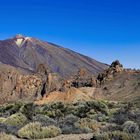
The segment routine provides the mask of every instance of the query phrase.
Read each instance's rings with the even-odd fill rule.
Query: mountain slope
[[[14,37],[6,40],[0,41],[0,62],[16,67],[27,70],[32,71],[36,71],[38,67],[41,63],[45,65],[45,67],[49,67],[52,71],[57,73],[64,77],[73,75],[76,72],[81,68],[85,68],[91,74],[95,75],[100,72],[104,70],[108,67],[107,65],[99,62],[86,56],[82,55],[68,49],[63,48],[56,45],[33,38],[29,37],[25,37],[21,35],[17,35]]]
[[[139,103],[140,99],[140,71],[135,71],[131,70],[130,72],[129,70],[127,71],[127,70],[120,73],[115,75],[115,76],[111,81],[107,81],[101,86],[102,90],[102,94],[104,95],[105,99],[109,100],[122,101],[138,101]]]

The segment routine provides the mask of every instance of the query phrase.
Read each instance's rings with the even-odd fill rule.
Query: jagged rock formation
[[[42,99],[42,100],[36,102],[37,104],[41,104],[45,103],[61,101],[62,102],[69,103],[73,103],[79,101],[85,101],[92,100],[96,99],[96,100],[104,98],[101,86],[105,82],[113,79],[115,75],[123,71],[123,67],[118,60],[116,61],[114,61],[109,68],[102,73],[101,73],[96,77],[92,75],[89,75],[85,68],[79,69],[79,71],[77,73],[68,80],[58,80],[61,81],[58,86],[61,87],[49,92],[49,94],[45,94],[45,95]],[[56,82],[58,81],[56,80],[55,80]],[[51,81],[53,80],[48,80]],[[53,89],[55,88],[50,88]]]
[[[16,89],[12,91],[12,96],[15,100],[17,97],[17,101],[19,99],[25,100],[24,99],[29,101],[32,100],[41,99],[41,92],[43,87],[41,86],[43,86],[43,82],[41,78],[42,77],[40,77],[33,75],[20,75],[18,78],[15,88]]]
[[[69,79],[65,79],[60,76],[56,73],[50,72],[45,66],[41,65],[36,73],[31,73],[29,74],[24,71],[18,70],[13,67],[2,64],[0,64],[0,91],[1,95],[0,99],[0,103],[13,102],[19,100],[30,101],[34,101],[38,104],[61,101],[67,103],[73,103],[79,101],[83,101],[103,99],[112,100],[139,101],[140,97],[140,71],[123,69],[122,65],[117,61],[116,61],[111,64],[110,68],[103,73],[99,74],[96,78],[88,74],[85,69],[80,69],[77,74]]]
[[[0,90],[1,94],[0,103],[11,102],[18,101],[16,100],[33,101],[41,101],[42,99],[47,101],[51,98],[50,102],[52,100],[52,96],[55,100],[57,98],[62,99],[62,101],[70,102],[74,99],[74,102],[78,100],[87,100],[92,99],[96,96],[93,96],[93,94],[96,89],[92,87],[95,83],[92,76],[90,77],[84,69],[79,70],[78,74],[73,77],[69,79],[65,79],[61,77],[56,73],[50,72],[44,65],[40,65],[37,72],[35,73],[29,73],[31,74],[21,72],[13,67],[10,66],[10,69],[7,69],[7,71],[5,71],[5,67],[8,65],[4,65],[3,72],[1,67],[0,75],[1,83],[0,88],[2,89]],[[86,90],[87,87],[91,87],[90,88]],[[85,89],[84,90],[81,88],[85,87]],[[56,100],[56,101],[60,101],[58,100]]]
[[[38,76],[32,74],[28,75],[25,72],[24,74],[21,72],[17,70],[13,67],[5,65],[0,65],[0,99],[0,103],[13,102],[20,99],[24,100],[24,99],[28,101],[33,100],[39,96],[41,91],[40,91],[42,87],[42,78]]]
[[[0,64],[0,103],[4,103],[8,101],[11,101],[12,100],[11,97],[12,92],[10,91],[13,91],[16,85],[17,80],[19,75],[20,75],[20,72],[14,68],[3,64]]]
[[[123,66],[124,65],[120,64],[121,63],[117,60],[113,62],[109,68],[102,73],[99,74],[97,78],[97,79],[99,82],[101,84],[108,80],[112,80],[114,78],[115,74],[119,73],[123,71]]]
[[[71,86],[76,88],[85,87],[92,87],[96,85],[96,77],[92,75],[89,75],[87,71],[85,70],[87,69],[80,69],[77,74],[73,77],[72,76],[71,82]]]
[[[124,69],[122,64],[117,60],[111,64],[109,68],[102,73],[100,73],[97,77],[97,81],[96,86],[100,88],[100,94],[101,94],[103,99],[119,101],[130,101],[135,102],[140,100],[140,71],[138,70]]]

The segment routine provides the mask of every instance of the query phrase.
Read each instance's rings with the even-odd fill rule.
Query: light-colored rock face
[[[22,37],[21,39],[17,39],[15,42],[17,45],[18,46],[20,47],[23,41]]]
[[[58,74],[54,73],[47,73],[47,70],[43,70],[46,69],[41,67],[41,69],[35,74],[24,74],[15,69],[14,67],[8,66],[5,65],[4,67],[0,67],[0,103],[13,102],[18,100],[22,100],[29,101],[40,100],[45,94],[45,96],[54,91],[60,91],[62,88],[63,82],[62,78],[60,78]]]
[[[14,90],[13,91],[12,97],[13,96],[18,97],[20,99],[25,99],[34,100],[38,98],[41,98],[41,93],[40,95],[42,88],[43,82],[41,78],[42,77],[40,77],[33,75],[25,75],[27,76],[20,75],[17,80],[16,86]]]
[[[97,78],[97,79],[99,82],[101,84],[107,81],[109,81],[113,79],[116,73],[117,74],[123,72],[124,70],[123,66],[122,66],[118,60],[117,60],[113,62],[109,68],[102,73],[99,74]]]
[[[15,42],[18,47],[22,47],[24,44],[24,42],[25,44],[27,40],[28,41],[32,42],[32,39],[29,37],[25,37],[22,35],[18,34],[17,36],[16,34],[15,41]]]
[[[88,101],[101,99],[101,95],[99,93],[99,89],[97,88],[90,87],[80,88],[76,88],[72,87],[70,88],[66,91],[61,92],[59,91],[54,91],[49,94],[50,95],[44,96],[41,100],[34,102],[37,104],[42,105],[40,104],[52,103],[56,102],[71,103],[75,103],[79,101]]]
[[[47,85],[46,94],[47,94],[53,91],[57,91],[61,90],[62,86],[62,79],[55,73],[50,73],[48,76]]]
[[[41,93],[40,95],[42,88],[43,82],[43,78],[38,75],[30,74],[24,74],[18,70],[13,67],[5,65],[0,65],[0,104],[8,102],[11,102],[16,101],[20,99],[24,100],[24,99],[28,101],[33,101],[34,99],[41,98]]]
[[[20,73],[13,68],[2,65],[0,67],[0,103],[5,103],[3,102],[11,101],[11,95],[13,90],[14,90],[18,77],[20,74]]]

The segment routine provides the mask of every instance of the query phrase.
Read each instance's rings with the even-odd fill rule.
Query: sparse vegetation
[[[3,123],[6,119],[7,118],[1,117],[0,118],[0,123]]]
[[[18,131],[18,136],[22,138],[32,139],[36,139],[51,138],[57,136],[61,134],[61,130],[58,128],[54,126],[42,127],[41,123],[37,122],[33,122],[35,123],[30,123],[25,126]]]
[[[86,118],[82,118],[84,119],[80,119],[76,124],[76,126],[78,126],[80,128],[88,128],[92,130],[93,132],[97,132],[96,133],[100,131],[100,127],[101,127],[99,123],[98,121],[97,123],[97,121]]]
[[[7,134],[3,132],[0,132],[0,140],[14,140],[14,138],[10,135]]]
[[[27,118],[25,117],[26,116],[21,113],[17,113],[15,114],[14,114],[4,120],[2,123],[10,126],[22,126],[27,123]]]
[[[118,102],[96,101],[90,101],[86,102],[80,102],[73,104],[66,104],[60,103],[48,104],[40,106],[29,103],[17,103],[0,106],[0,110],[4,113],[1,113],[0,122],[1,127],[0,130],[6,133],[11,134],[17,135],[21,138],[34,139],[40,139],[45,138],[54,137],[60,134],[72,134],[91,133],[95,132],[97,134],[92,138],[95,140],[112,140],[114,137],[114,140],[127,140],[128,137],[130,138],[128,140],[139,140],[140,134],[139,126],[140,126],[139,120],[140,114],[140,110],[139,105],[127,103]]]
[[[128,133],[135,134],[139,133],[139,125],[138,124],[133,122],[134,121],[128,121],[124,123],[122,127],[123,127],[123,131]]]
[[[100,134],[95,134],[91,140],[135,140],[135,138],[131,135],[130,134],[118,131],[113,131],[115,132],[111,132]]]

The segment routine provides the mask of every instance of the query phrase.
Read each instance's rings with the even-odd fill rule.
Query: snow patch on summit
[[[22,37],[21,39],[17,39],[15,42],[18,46],[22,46],[21,45],[23,41]]]
[[[31,38],[30,37],[27,37],[23,38],[16,38],[18,39],[14,42],[18,45],[16,46],[22,47],[22,46],[27,40],[31,41]]]

